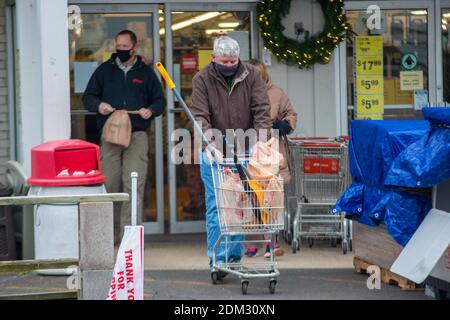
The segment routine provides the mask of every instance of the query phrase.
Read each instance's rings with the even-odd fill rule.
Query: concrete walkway
[[[281,274],[279,278],[275,295],[269,294],[267,279],[250,280],[248,295],[242,296],[241,291],[241,281],[235,276],[229,275],[220,283],[216,285],[211,284],[210,274],[206,254],[206,244],[205,235],[178,235],[176,236],[154,236],[146,237],[145,252],[145,299],[154,300],[164,299],[211,300],[247,299],[254,300],[279,299],[296,300],[323,299],[362,300],[389,299],[398,299],[402,300],[417,299],[428,299],[422,291],[403,291],[395,285],[382,285],[382,290],[369,290],[366,285],[367,275],[356,273],[353,267],[353,253],[343,255],[340,248],[331,248],[328,242],[318,242],[313,248],[303,247],[301,251],[294,255],[285,243],[284,249],[289,249],[286,254],[278,259]],[[58,277],[39,276],[31,273],[26,274],[0,274],[0,296],[29,293],[62,292],[66,290],[67,277],[62,276]],[[267,261],[261,256],[243,261],[246,262]]]
[[[399,287],[382,284],[381,290],[369,290],[366,285],[367,276],[359,274],[350,269],[281,269],[281,274],[278,280],[275,294],[269,294],[268,280],[262,279],[250,280],[247,295],[241,295],[241,282],[237,277],[229,275],[220,284],[212,285],[207,270],[196,270],[146,271],[145,288],[146,299],[159,300],[252,300],[256,301],[267,300],[428,300],[423,291],[402,291]]]
[[[209,270],[209,260],[207,257],[206,240],[206,236],[202,234],[200,235],[153,236],[146,237],[145,250],[145,270]],[[277,258],[279,268],[286,269],[338,269],[353,268],[353,253],[343,254],[340,248],[332,248],[327,241],[318,241],[312,249],[305,244],[297,254],[292,254],[291,248],[282,241],[282,246],[287,253],[283,256]],[[262,262],[267,261],[263,256],[264,249],[258,257],[244,260],[244,263],[249,260]]]

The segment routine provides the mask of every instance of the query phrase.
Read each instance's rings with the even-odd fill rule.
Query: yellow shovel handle
[[[157,68],[161,75],[164,79],[170,89],[172,90],[175,88],[175,84],[172,80],[168,73],[160,61],[156,63],[156,68]]]

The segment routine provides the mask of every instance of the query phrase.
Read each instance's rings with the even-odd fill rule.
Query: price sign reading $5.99
[[[359,95],[360,94],[364,94],[362,95],[371,94],[381,95],[384,93],[383,76],[375,76],[357,75],[356,78],[356,84],[357,88],[356,89]]]
[[[357,103],[359,108],[358,113],[361,114],[382,114],[383,112],[384,107],[383,96],[365,95],[358,95],[357,98]]]

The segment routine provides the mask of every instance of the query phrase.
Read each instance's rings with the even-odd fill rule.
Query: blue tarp
[[[346,212],[347,217],[357,220],[362,223],[373,226],[384,222],[390,235],[400,244],[405,246],[431,208],[431,198],[424,188],[429,188],[450,178],[450,129],[439,127],[443,124],[450,125],[450,108],[424,108],[424,115],[430,122],[425,120],[403,121],[352,121],[351,126],[351,136],[349,150],[350,171],[354,182],[337,202],[334,208],[335,212]],[[420,189],[419,193],[412,189]]]
[[[358,221],[363,224],[371,226],[378,226],[382,221],[386,225],[388,232],[400,245],[405,246],[416,230],[431,208],[431,198],[429,194],[418,194],[402,191],[385,190],[374,187],[370,187],[363,184],[353,183],[337,202],[333,210],[336,212],[345,212],[347,218]]]
[[[430,108],[423,108],[422,111],[424,118],[433,124],[440,124],[450,126],[450,108],[446,107],[432,107]]]
[[[395,158],[412,143],[417,141],[423,137],[428,131],[430,127],[428,121],[385,121],[357,120],[351,122],[351,136],[349,148],[350,168],[353,180],[371,186],[383,187],[386,176]]]
[[[424,117],[430,121],[432,125],[430,129],[422,138],[408,146],[393,162],[385,180],[385,185],[390,186],[416,188],[428,188],[447,180],[450,179],[450,128],[442,127],[442,125],[450,125],[450,108],[423,108]]]

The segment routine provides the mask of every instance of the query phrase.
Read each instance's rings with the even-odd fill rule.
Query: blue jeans
[[[207,250],[210,261],[210,267],[211,269],[213,264],[212,257],[213,249],[220,235],[220,228],[215,193],[210,161],[205,153],[201,152],[200,156],[201,162],[200,168],[202,180],[205,188],[206,216],[207,246]],[[229,241],[243,241],[244,237],[242,236],[233,236],[231,237],[224,237],[216,252],[216,262],[225,261],[227,257],[229,262],[238,262],[242,259],[243,243],[229,243],[226,248],[225,244],[226,238]]]

